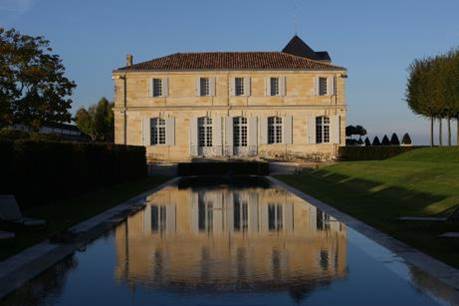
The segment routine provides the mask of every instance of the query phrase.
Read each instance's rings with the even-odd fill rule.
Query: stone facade
[[[333,70],[205,70],[183,71],[131,71],[116,70],[112,73],[115,84],[115,140],[116,144],[145,145],[149,161],[188,161],[198,158],[261,158],[282,160],[305,159],[332,159],[336,156],[338,146],[345,144],[346,108],[345,86],[346,70],[342,68]],[[202,142],[199,124],[199,117],[212,117],[212,143],[210,147],[202,147]],[[247,122],[246,134],[247,142],[246,146],[236,146],[235,137],[234,117],[244,117]],[[281,117],[280,143],[270,143],[269,134],[268,117]],[[154,144],[152,133],[159,133],[152,130],[151,118],[164,119],[166,139],[159,144]],[[208,79],[211,87],[209,96],[200,96],[200,78]],[[280,84],[279,95],[271,96],[269,87],[271,78],[278,78]],[[235,78],[244,78],[244,94],[240,96],[235,95]],[[162,95],[157,97],[153,96],[153,79],[161,79]],[[327,78],[327,93],[319,96],[319,78]],[[327,117],[327,128],[316,126],[316,117]],[[326,139],[318,140],[317,129],[328,129]]]

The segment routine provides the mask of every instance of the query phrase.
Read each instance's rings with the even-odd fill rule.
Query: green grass
[[[84,194],[75,198],[59,201],[54,203],[33,208],[23,212],[24,216],[38,218],[47,220],[48,225],[45,229],[17,228],[13,228],[17,236],[13,239],[0,241],[0,261],[9,257],[28,247],[33,245],[49,237],[53,234],[64,230],[74,225],[100,213],[160,184],[166,181],[168,177],[155,176],[135,181],[124,183],[90,193]],[[7,227],[0,227],[0,230],[11,230]]]
[[[438,238],[438,235],[448,231],[459,231],[459,224],[450,222],[403,222],[396,219],[401,216],[437,216],[448,215],[459,203],[459,148],[435,148],[417,149],[388,160],[380,161],[345,162],[306,172],[300,175],[280,176],[278,178],[291,185],[417,248],[459,269],[459,241],[455,239],[448,239]]]

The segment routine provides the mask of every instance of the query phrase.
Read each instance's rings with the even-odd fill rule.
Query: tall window
[[[282,229],[283,227],[283,216],[282,205],[280,204],[269,204],[268,207],[268,225],[269,231],[277,231]]]
[[[235,78],[235,95],[238,96],[243,96],[244,94],[244,78],[240,77],[236,77],[238,78]]]
[[[203,96],[209,96],[210,94],[210,85],[209,78],[200,78],[200,95]]]
[[[322,96],[323,96],[327,95],[328,91],[328,85],[327,78],[325,77],[319,77],[319,95]]]
[[[268,144],[271,144],[282,143],[282,118],[280,117],[269,117],[268,120]]]
[[[153,78],[153,87],[152,92],[154,97],[158,97],[162,96],[163,92],[162,91],[162,79],[159,79],[155,78],[154,80]]]
[[[153,232],[163,231],[166,227],[166,207],[164,206],[158,206],[154,205],[156,206],[151,206],[151,228]]]
[[[270,78],[270,91],[271,89],[270,95],[273,96],[278,96],[280,92],[279,83],[279,78],[275,77],[271,77],[273,78]]]
[[[248,203],[245,201],[241,200],[239,196],[235,195],[234,203],[233,220],[234,230],[237,231],[243,231],[247,230],[248,224]]]
[[[201,147],[212,147],[212,119],[208,117],[200,117],[199,119],[198,117],[199,145]]]
[[[233,145],[236,147],[246,147],[247,145],[247,118],[245,117],[234,117],[233,120]]]
[[[152,119],[151,120],[151,141],[152,145],[165,144],[166,142],[166,124],[164,119],[158,118],[154,118]]]
[[[329,143],[330,141],[330,121],[329,117],[323,116],[321,117],[316,117],[316,143]]]

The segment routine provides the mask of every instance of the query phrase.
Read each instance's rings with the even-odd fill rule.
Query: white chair
[[[0,195],[0,220],[11,223],[24,225],[25,226],[41,226],[46,224],[45,220],[36,219],[28,218],[23,217],[20,210],[16,200],[13,195]]]

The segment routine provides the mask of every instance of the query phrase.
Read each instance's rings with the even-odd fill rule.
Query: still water
[[[83,252],[79,252],[61,262],[5,299],[1,305],[424,305],[455,304],[450,290],[421,271],[407,265],[400,258],[294,195],[263,181],[257,181],[243,185],[221,184],[198,184],[192,181],[182,181],[177,185],[167,187],[147,197],[145,209],[129,217],[112,231],[90,244]]]

